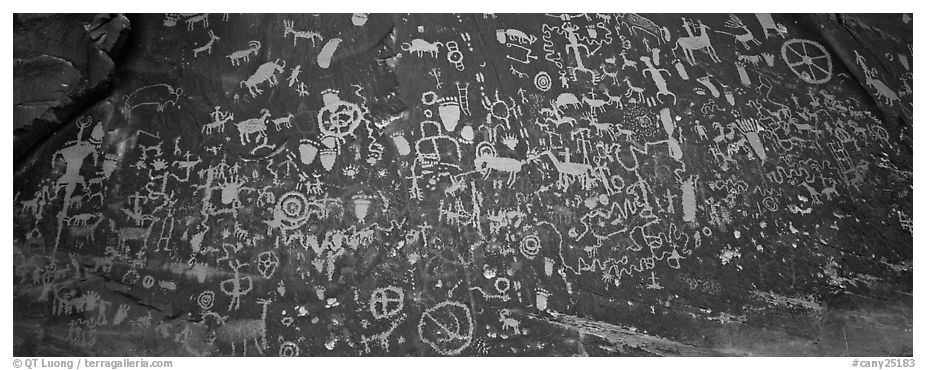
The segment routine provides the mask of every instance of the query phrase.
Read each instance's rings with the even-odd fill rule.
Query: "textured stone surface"
[[[903,15],[609,14],[568,15],[386,14],[171,14],[130,16],[17,15],[15,30],[16,85],[16,125],[47,113],[46,101],[83,107],[18,161],[14,175],[14,355],[31,355],[508,356],[899,356],[912,354],[912,20]],[[112,78],[110,87],[74,105],[66,101]]]
[[[13,73],[14,79],[14,163],[18,163],[21,157],[58,128],[62,122],[74,119],[76,115],[93,103],[107,86],[115,67],[112,59],[129,28],[128,18],[120,15],[65,14],[15,14],[14,19],[14,69]]]

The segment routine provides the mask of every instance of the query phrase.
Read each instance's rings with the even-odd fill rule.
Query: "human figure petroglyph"
[[[52,154],[51,165],[55,165],[59,156],[65,161],[65,172],[56,182],[51,195],[55,197],[62,186],[65,191],[63,205],[58,214],[58,229],[55,241],[54,251],[57,251],[69,208],[73,203],[74,192],[79,184],[83,189],[87,186],[86,182],[80,171],[87,156],[92,156],[95,166],[99,156],[98,151],[105,134],[103,130],[102,122],[97,122],[94,126],[88,139],[82,139],[84,130],[92,124],[92,117],[86,116],[77,119],[78,132],[76,140],[65,143],[63,147]]]
[[[238,310],[240,306],[241,297],[249,293],[253,288],[253,282],[249,276],[242,276],[240,272],[241,267],[248,266],[249,264],[236,261],[237,263],[232,263],[231,258],[228,261],[229,268],[231,268],[233,272],[233,277],[229,279],[225,280],[220,283],[220,290],[225,294],[231,297],[227,310]]]
[[[211,134],[215,131],[224,132],[224,128],[226,123],[234,119],[234,114],[231,112],[220,112],[220,107],[216,106],[215,108],[216,110],[213,114],[213,122],[208,123],[203,125],[202,132],[204,134]]]
[[[640,60],[644,62],[647,67],[643,71],[643,75],[646,76],[648,72],[652,80],[657,87],[657,91],[656,95],[657,99],[663,95],[670,95],[673,99],[673,103],[674,105],[677,99],[674,93],[668,90],[666,81],[662,74],[671,75],[671,73],[668,69],[657,68],[653,65],[650,58],[646,56],[641,56]]]
[[[623,105],[621,101],[621,95],[615,96],[610,95],[610,92],[606,90],[604,95],[609,99],[607,100],[595,99],[594,92],[590,92],[588,96],[583,95],[582,101],[589,106],[593,114],[597,110],[604,113],[606,106],[614,104],[617,109],[622,109]]]
[[[575,56],[576,62],[576,69],[587,70],[583,62],[582,57],[579,51],[580,48],[584,50],[585,55],[594,55],[594,53],[590,53],[588,46],[580,43],[576,32],[579,28],[578,26],[570,24],[562,26],[562,30],[567,40],[566,51],[567,54],[571,53]]]

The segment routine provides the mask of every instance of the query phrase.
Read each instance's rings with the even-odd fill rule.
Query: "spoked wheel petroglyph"
[[[446,301],[436,305],[423,313],[418,325],[419,337],[435,350],[443,355],[458,355],[472,343],[474,329],[472,316],[469,307],[459,302]]]
[[[831,57],[828,51],[820,44],[814,41],[802,39],[793,39],[785,42],[782,46],[781,51],[781,55],[784,61],[792,71],[805,82],[813,84],[821,84],[829,81],[832,76],[832,72],[833,66]]]

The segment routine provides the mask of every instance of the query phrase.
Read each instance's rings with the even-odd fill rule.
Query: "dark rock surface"
[[[127,19],[124,15],[60,14],[15,14],[14,19],[14,73],[14,163],[19,163],[21,158],[60,127],[63,122],[70,121],[106,93],[115,68],[113,60],[117,55],[130,27]]]
[[[368,14],[151,14],[145,15],[15,15],[14,20],[14,355],[255,356],[573,356],[911,356],[912,350],[912,19],[906,15],[616,14]]]

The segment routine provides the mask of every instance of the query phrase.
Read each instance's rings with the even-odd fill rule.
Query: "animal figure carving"
[[[505,172],[509,174],[508,183],[509,186],[514,184],[516,176],[521,170],[526,161],[521,161],[516,159],[497,156],[496,152],[491,143],[484,142],[477,145],[477,155],[474,161],[474,166],[476,170],[484,174],[484,178],[488,178],[491,170]]]
[[[574,108],[578,108],[580,104],[579,100],[574,94],[570,93],[561,93],[553,102],[554,106],[557,111],[561,111],[563,108],[568,106]]]
[[[625,97],[631,98],[636,93],[635,101],[644,101],[644,94],[643,96],[644,89],[639,87],[634,86],[631,82],[629,78],[625,77],[624,81],[627,83],[628,89],[626,93],[625,92]]]
[[[292,128],[291,121],[294,116],[290,112],[287,116],[274,119],[271,121],[274,125],[276,130],[278,131],[280,130],[280,126],[284,126],[288,128]]]
[[[206,13],[201,14],[189,17],[186,21],[188,28],[190,31],[194,30],[194,25],[197,23],[202,23],[203,28],[209,28],[209,15],[210,14]]]
[[[283,20],[284,28],[284,33],[283,38],[287,37],[289,34],[293,34],[293,46],[296,47],[298,38],[303,38],[307,39],[312,42],[313,48],[316,44],[316,40],[320,41],[323,39],[322,35],[316,32],[310,31],[296,31],[294,28],[294,22]]]
[[[278,60],[274,62],[267,62],[258,67],[257,71],[253,74],[245,81],[241,81],[240,85],[247,88],[250,94],[254,97],[263,92],[258,86],[260,84],[266,82],[272,87],[277,85],[278,82],[276,73],[282,73],[286,65],[286,61],[283,61],[283,64],[277,64]]]
[[[119,249],[127,247],[127,241],[141,241],[146,248],[147,246],[147,241],[151,234],[152,228],[151,226],[147,227],[121,227],[117,232]],[[110,227],[115,230],[115,222],[110,219]]]
[[[634,60],[627,59],[626,54],[626,49],[619,54],[622,58],[623,61],[621,69],[632,68],[637,68],[637,64]]]
[[[86,226],[87,222],[94,217],[98,217],[101,215],[99,214],[84,213],[79,215],[70,216],[66,218],[67,224],[70,226]]]
[[[734,39],[739,42],[746,50],[750,50],[750,43],[754,44],[756,47],[762,43],[756,40],[750,29],[735,15],[731,14],[729,19],[725,23],[726,26],[733,29],[740,29],[746,32],[742,34],[737,34],[721,31],[716,31],[716,32],[734,36]]]
[[[627,140],[631,139],[633,132],[623,128],[622,124],[604,123],[596,121],[598,120],[592,114],[583,115],[583,118],[587,119],[592,127],[596,128],[596,134],[600,136],[604,133],[608,135],[613,140],[617,140],[617,136],[624,136]]]
[[[547,155],[548,156],[559,173],[557,184],[563,189],[567,189],[575,180],[580,180],[583,186],[587,185],[594,176],[594,170],[592,166],[587,164],[570,162],[567,155],[567,161],[561,162],[551,151],[547,150],[541,153],[537,156]]]
[[[607,105],[616,104],[618,109],[622,108],[622,104],[620,96],[611,96],[606,90],[606,95],[608,98],[608,100],[596,99],[583,96],[582,101],[589,106],[592,112],[599,111],[604,112]]]
[[[100,214],[95,214],[91,215],[97,217],[96,221],[88,225],[87,222],[90,220],[83,220],[79,226],[75,225],[70,227],[70,234],[75,237],[86,237],[91,241],[95,241],[95,231],[99,225],[103,222],[105,218]]]
[[[227,56],[230,59],[232,66],[236,66],[240,64],[243,59],[244,63],[249,61],[250,55],[254,55],[256,56],[261,48],[261,43],[258,41],[253,41],[253,40],[249,42],[249,48],[242,50],[237,51],[232,53]]]
[[[502,309],[499,313],[499,319],[502,324],[502,330],[507,330],[512,329],[517,336],[521,334],[520,328],[519,330],[520,321],[517,320],[510,317],[511,311],[510,309]]]
[[[124,113],[126,118],[130,118],[133,110],[141,106],[154,105],[157,112],[163,112],[167,105],[171,105],[175,106],[184,92],[182,88],[174,88],[173,86],[165,84],[157,84],[142,87],[123,97],[124,105]]]
[[[211,55],[211,51],[215,41],[220,40],[220,38],[216,36],[212,30],[209,30],[208,33],[210,37],[210,41],[209,41],[204,45],[200,47],[194,48],[194,58],[198,56],[198,54],[204,51]]]
[[[879,79],[874,78],[873,73],[866,71],[865,74],[866,75],[865,82],[869,87],[875,90],[875,96],[879,99],[883,99],[885,104],[892,106],[896,103],[900,102],[900,97],[888,87]]]
[[[443,43],[439,42],[431,43],[421,39],[414,39],[409,43],[403,43],[401,46],[401,50],[413,53],[420,58],[424,53],[428,53],[432,57],[436,57],[439,50],[438,48],[443,46]]]
[[[515,29],[496,29],[496,35],[497,41],[502,44],[506,44],[509,39],[522,44],[533,44],[536,40],[536,36],[526,34],[522,31]]]
[[[265,131],[267,130],[266,122],[270,116],[270,110],[265,108],[260,111],[263,114],[258,118],[253,118],[242,121],[235,124],[239,132],[239,138],[242,145],[246,144],[250,142],[250,134],[258,133],[258,137],[266,135]]]
[[[266,321],[268,306],[272,301],[265,299],[257,299],[258,304],[262,305],[262,314],[260,319],[254,319],[231,321],[216,329],[216,338],[223,342],[230,343],[232,347],[232,352],[234,355],[236,343],[241,343],[242,347],[243,355],[247,356],[247,351],[248,341],[252,341],[259,354],[263,354],[263,350],[268,348],[266,336],[267,329],[266,325]]]
[[[690,64],[695,65],[693,51],[705,49],[704,50],[714,62],[720,62],[715,50],[711,44],[709,36],[707,32],[710,28],[699,21],[700,28],[699,26],[700,33],[696,36],[681,37],[677,40],[676,45],[673,49],[673,52],[681,47],[687,60]]]
[[[643,31],[655,37],[660,44],[667,42],[672,37],[667,27],[660,26],[649,19],[634,13],[626,13],[617,16],[621,26],[626,27],[629,31],[631,35],[636,35],[636,31]]]
[[[234,119],[234,113],[227,113],[222,118],[218,120],[204,125],[202,129],[202,133],[207,134],[212,134],[216,130],[220,132],[224,132],[224,128],[226,123]]]
[[[800,184],[801,185],[810,193],[812,201],[812,204],[816,204],[818,205],[823,203],[820,199],[820,195],[821,195],[815,188],[811,186],[805,181]]]

